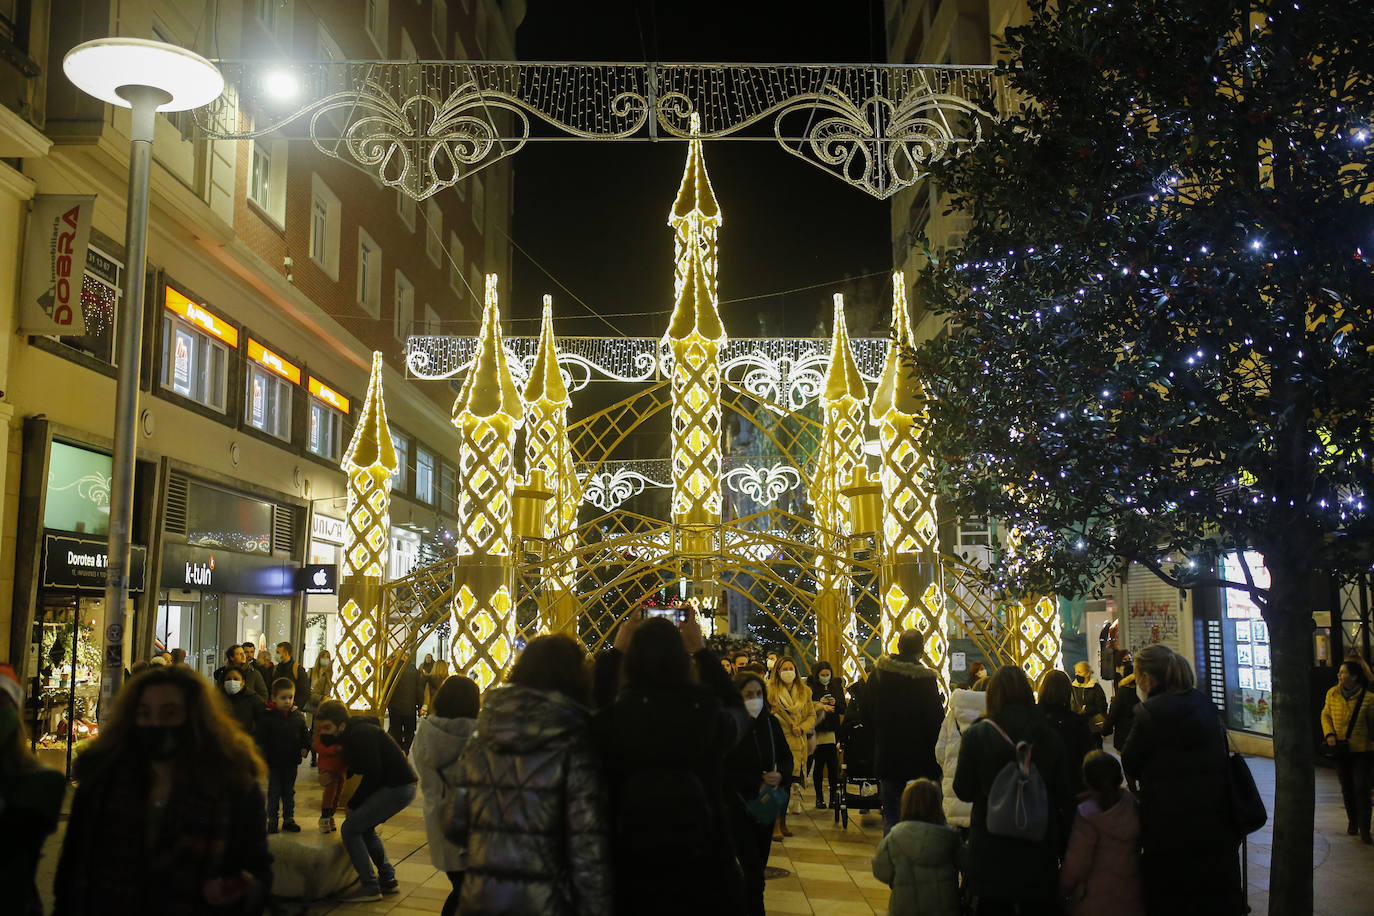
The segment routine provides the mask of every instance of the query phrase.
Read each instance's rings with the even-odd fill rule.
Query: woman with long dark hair
[[[488,691],[477,721],[477,732],[465,745],[453,776],[453,806],[445,834],[466,853],[458,910],[464,914],[597,914],[609,912],[611,895],[602,772],[589,731],[590,675],[584,649],[568,635],[551,635],[534,638],[511,669],[507,684]]]
[[[57,826],[66,783],[62,773],[41,765],[33,755],[21,715],[23,691],[11,666],[0,663],[0,887],[5,898],[16,904],[15,916],[41,916],[43,909],[34,878],[44,840]]]
[[[155,667],[131,680],[116,697],[108,722],[88,749],[76,759],[78,783],[55,880],[56,914],[143,912],[151,907],[164,914],[198,914],[224,909],[241,914],[262,912],[272,880],[266,837],[265,804],[259,785],[267,771],[251,740],[230,717],[225,702],[214,694],[209,682],[186,666]]]
[[[450,676],[441,686],[429,705],[429,714],[419,721],[409,757],[419,776],[425,824],[431,863],[450,878],[452,889],[443,907],[442,916],[451,916],[456,913],[462,881],[466,850],[444,836],[444,817],[457,785],[460,754],[475,730],[480,709],[480,692],[476,683],[465,676]]]
[[[1072,710],[1073,689],[1069,677],[1063,670],[1051,669],[1045,673],[1041,682],[1037,706],[1048,722],[1059,735],[1065,746],[1071,785],[1075,793],[1083,791],[1082,762],[1089,752],[1095,749],[1096,742],[1087,719]]]
[[[723,760],[749,728],[749,718],[739,694],[705,644],[699,624],[691,610],[678,627],[662,617],[642,622],[636,609],[622,625],[612,651],[622,662],[623,684],[613,704],[597,713],[595,727],[608,772],[611,794],[616,910],[623,913],[640,912],[648,905],[656,913],[738,912],[743,906],[743,892],[723,799]]]
[[[740,742],[726,757],[724,763],[726,793],[725,802],[737,856],[743,875],[747,912],[752,916],[764,915],[764,873],[771,850],[773,820],[761,822],[746,807],[766,788],[783,787],[792,767],[791,749],[780,725],[768,708],[766,683],[758,673],[743,671],[734,680],[750,718],[750,727]]]

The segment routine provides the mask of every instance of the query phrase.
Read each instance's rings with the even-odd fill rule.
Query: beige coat
[[[808,755],[808,743],[807,734],[815,728],[819,705],[812,700],[810,689],[798,678],[789,689],[779,683],[771,684],[768,691],[768,700],[772,713],[779,721],[793,757],[793,777],[803,777]],[[794,734],[794,728],[800,731],[800,735]]]

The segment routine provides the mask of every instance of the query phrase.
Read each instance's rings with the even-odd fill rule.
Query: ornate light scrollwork
[[[730,490],[745,496],[762,506],[770,506],[782,495],[791,489],[800,486],[801,478],[796,469],[783,464],[775,464],[766,466],[742,466],[731,469],[723,475],[725,483]]]
[[[648,487],[671,488],[671,479],[665,482],[656,481],[636,471],[624,467],[596,472],[583,479],[584,500],[604,511],[610,511],[617,508],[629,499],[642,493]]]
[[[220,61],[227,87],[220,99],[194,113],[201,132],[216,139],[243,139],[281,130],[308,115],[310,139],[326,154],[355,162],[419,201],[535,141],[553,139],[625,139],[659,133],[688,138],[692,114],[699,115],[701,139],[774,139],[786,149],[877,198],[885,198],[923,178],[933,162],[961,153],[982,138],[981,119],[999,117],[1012,103],[1005,76],[992,67],[667,64],[505,63],[452,61],[316,62],[267,65],[259,61]],[[287,83],[297,86],[296,101],[287,106],[269,90]],[[239,119],[241,110],[253,116],[251,125]],[[553,130],[532,131],[532,120]]]

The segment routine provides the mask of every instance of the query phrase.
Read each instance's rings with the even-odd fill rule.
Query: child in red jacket
[[[347,774],[347,767],[343,757],[343,748],[341,744],[326,745],[322,743],[317,732],[313,742],[313,749],[316,755],[318,777],[323,789],[319,827],[320,833],[329,833],[336,830],[334,816]]]

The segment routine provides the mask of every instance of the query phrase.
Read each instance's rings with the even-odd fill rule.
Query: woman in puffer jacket
[[[463,876],[465,850],[446,838],[443,831],[445,811],[452,800],[452,787],[456,785],[460,755],[475,730],[480,704],[480,692],[475,682],[464,676],[446,677],[430,701],[428,715],[419,722],[408,757],[419,775],[428,845],[433,866],[447,874],[453,888],[442,909],[442,916],[451,916],[456,913]]]
[[[478,719],[477,731],[461,753],[455,776],[454,800],[446,831],[450,840],[466,850],[466,865],[458,910],[464,914],[549,914],[566,916],[608,913],[611,909],[607,809],[600,764],[588,731],[590,680],[582,648],[568,635],[552,635],[532,639],[509,674],[507,684],[489,691]]]
[[[947,713],[936,742],[936,756],[943,770],[942,803],[946,822],[952,827],[969,828],[971,821],[972,803],[960,800],[954,792],[954,778],[963,732],[986,713],[987,703],[986,687],[991,678],[983,677],[974,683],[983,689],[956,688],[951,695]]]
[[[1139,867],[1140,824],[1136,799],[1122,787],[1123,773],[1117,758],[1095,749],[1085,757],[1081,770],[1084,783],[1088,788],[1078,806],[1066,854],[1061,868],[1060,883],[1071,916],[1143,916]]]

